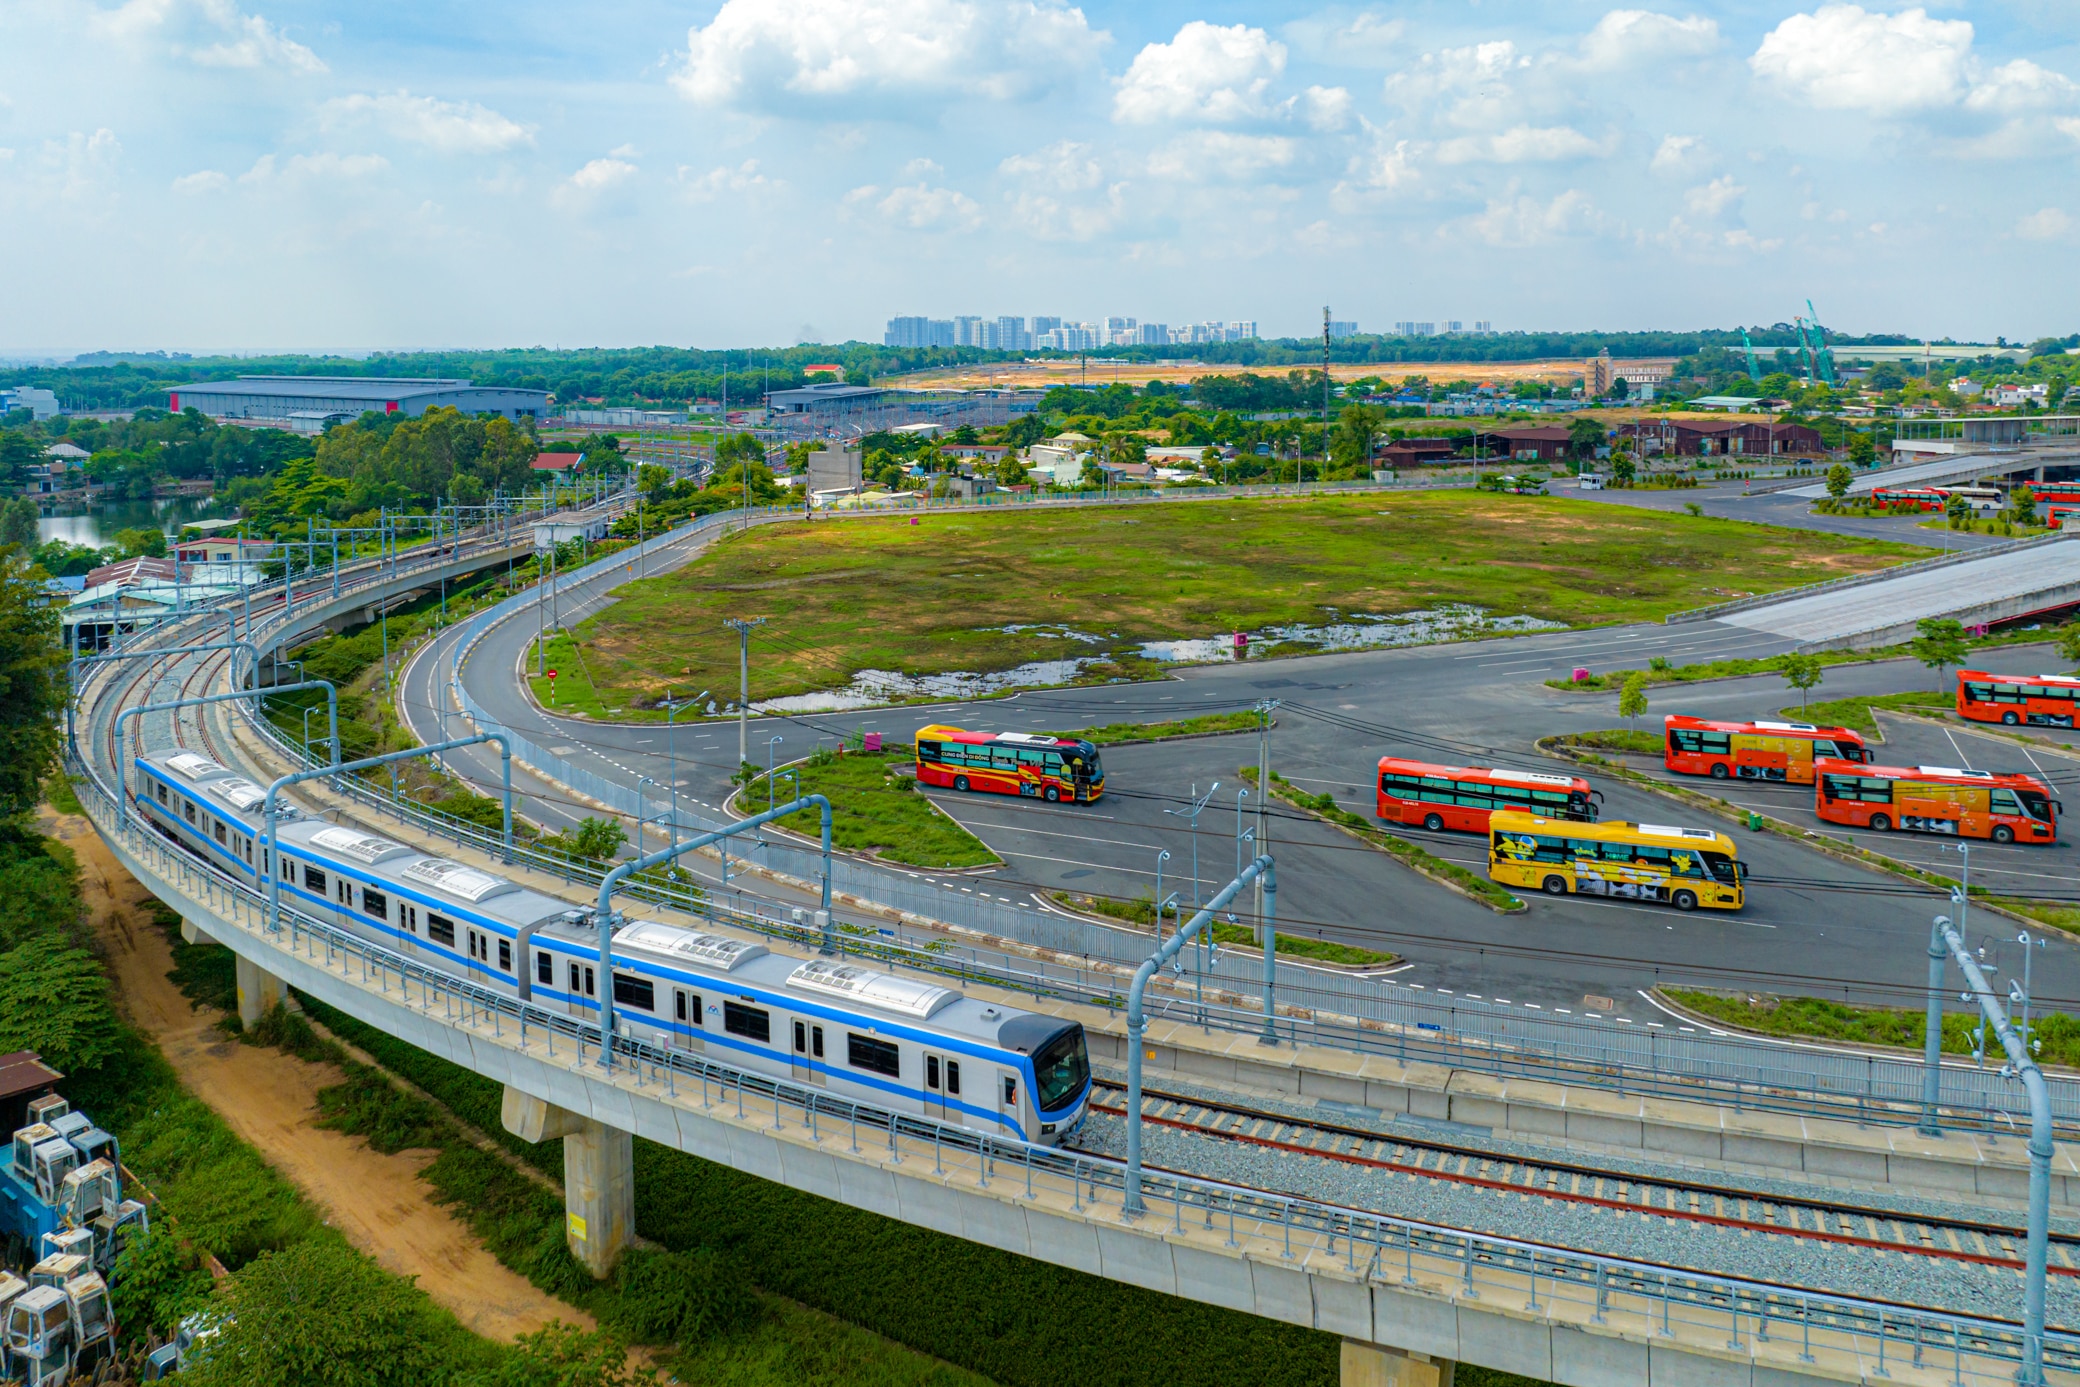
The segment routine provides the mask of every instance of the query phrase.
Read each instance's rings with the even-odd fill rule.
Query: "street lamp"
[[[1199,903],[1199,873],[1197,852],[1196,822],[1200,813],[1220,786],[1217,780],[1203,798],[1197,795],[1195,782],[1189,809],[1165,809],[1164,814],[1188,818],[1192,840],[1194,906],[1196,910]]]
[[[678,776],[676,754],[676,713],[686,706],[697,705],[701,699],[707,697],[707,689],[682,703],[674,701],[671,690],[668,685],[666,700],[668,715],[668,740],[672,802],[672,843],[676,845]]]
[[[1158,902],[1155,913],[1155,930],[1157,942],[1161,944],[1162,936],[1161,929],[1163,864],[1171,855],[1168,849],[1163,849],[1158,852],[1156,860],[1154,899]]]

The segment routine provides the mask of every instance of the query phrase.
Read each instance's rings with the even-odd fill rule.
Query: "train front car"
[[[1017,1013],[1003,1023],[998,1033],[999,1044],[1026,1057],[1026,1087],[1030,1096],[1029,1139],[1039,1144],[1054,1145],[1076,1130],[1084,1118],[1091,1082],[1085,1034],[1080,1023],[1035,1013]]]

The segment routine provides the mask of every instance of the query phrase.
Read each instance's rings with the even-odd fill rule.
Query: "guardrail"
[[[1737,1036],[1699,1034],[1588,1017],[1567,1019],[1421,992],[1382,979],[1337,973],[1282,959],[1277,976],[1280,1033],[1289,1040],[1498,1075],[1887,1125],[1908,1125],[1918,1118],[1924,1073],[1918,1060],[1804,1048]],[[833,892],[1055,954],[1059,962],[1045,962],[978,944],[953,946],[922,928],[891,931],[890,963],[965,976],[1020,990],[1116,1007],[1123,988],[1116,971],[1136,966],[1149,950],[1148,935],[950,889],[909,874],[842,859],[833,862]],[[450,669],[451,689],[480,730],[505,732],[522,762],[620,813],[637,814],[636,790],[575,765],[492,718],[455,674],[490,627],[528,608],[539,595],[520,593],[465,619]],[[1187,959],[1184,978],[1213,999],[1164,998],[1160,1014],[1223,1030],[1260,1030],[1260,969],[1255,954],[1215,951]],[[2010,1129],[2026,1116],[2021,1093],[1995,1072],[1950,1064],[1942,1069],[1941,1103],[1953,1125]],[[462,821],[393,799],[371,784],[343,778],[334,787],[376,813],[491,854],[501,851],[496,838]],[[768,934],[785,927],[756,910],[724,912],[702,897],[646,883],[637,896]],[[818,882],[821,858],[779,841],[732,854],[788,878]],[[595,888],[600,871],[538,850],[515,848],[520,863]],[[2080,1079],[2051,1081],[2055,1115],[2063,1130],[2080,1130]],[[646,554],[678,543],[702,530],[740,524],[741,511],[706,518],[645,542]],[[574,585],[636,561],[631,547],[567,574]],[[296,765],[313,763],[263,716],[248,723]],[[681,808],[676,821],[681,832],[710,832],[722,822]],[[645,802],[640,809],[654,821],[661,804]]]
[[[1125,1170],[1117,1160],[1058,1147],[1038,1147],[849,1100],[815,1087],[744,1072],[699,1055],[618,1036],[611,1043],[637,1082],[675,1106],[723,1115],[734,1098],[738,1121],[748,1121],[747,1100],[781,1132],[790,1120],[817,1141],[849,1135],[850,1151],[867,1160],[863,1135],[897,1165],[929,1144],[937,1176],[953,1173],[987,1190],[991,1182],[1023,1182],[1025,1197],[1066,1194],[1077,1213],[1119,1204],[1121,1220],[1141,1223],[1150,1236],[1183,1235],[1188,1216],[1197,1230],[1225,1231],[1227,1246],[1240,1249],[1245,1238],[1299,1267],[1334,1264],[1363,1281],[1446,1298],[1498,1297],[1548,1319],[1607,1326],[1646,1340],[1759,1355],[1767,1344],[1778,1354],[1796,1341],[1801,1361],[1814,1362],[1814,1351],[1849,1357],[1857,1375],[1890,1376],[1888,1365],[1948,1368],[1955,1382],[2007,1383],[2024,1356],[2021,1326],[2008,1320],[1912,1308],[1599,1255],[1159,1171],[1143,1171],[1139,1191],[1149,1211],[1138,1219],[1125,1213]],[[234,928],[425,1016],[524,1050],[541,1043],[550,1059],[577,1061],[601,1045],[598,1026],[426,966],[291,908],[272,929],[265,898],[201,864],[141,825],[117,823],[112,796],[90,766],[74,761],[87,775],[82,800],[97,829],[131,869],[176,905],[208,912],[213,935]],[[2048,1333],[2045,1363],[2058,1372],[2080,1372],[2080,1334]]]

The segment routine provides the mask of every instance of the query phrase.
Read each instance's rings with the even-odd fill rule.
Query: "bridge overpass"
[[[71,753],[90,815],[121,861],[195,931],[226,944],[239,957],[242,1013],[254,1017],[287,984],[506,1085],[506,1123],[529,1139],[563,1138],[574,1251],[603,1271],[632,1225],[631,1137],[641,1136],[892,1217],[1095,1274],[1343,1335],[1347,1381],[1441,1382],[1461,1360],[1571,1384],[2009,1377],[2019,1354],[2019,1332],[1999,1315],[1925,1309],[1607,1252],[1515,1213],[1519,1237],[1221,1178],[1150,1171],[1143,1217],[1123,1217],[1121,1164],[1102,1153],[1032,1147],[836,1099],[818,1089],[743,1074],[702,1056],[618,1041],[611,1071],[596,1064],[597,1031],[568,1016],[478,988],[292,911],[273,929],[260,900],[116,815],[110,726],[117,711],[169,691],[229,691],[231,659],[203,653],[90,666],[80,683]],[[1962,1184],[1998,1199],[2017,1192],[2014,1144],[1963,1133],[1925,1140],[1898,1126],[1911,1092],[1867,1064],[1861,1087],[1822,1058],[1780,1048],[1769,1064],[1630,1056],[1558,1031],[1453,1030],[1409,1012],[1338,1018],[1317,1004],[1283,1014],[1279,1045],[1263,1047],[1232,1023],[1249,1009],[1233,978],[1214,978],[1213,1006],[1194,1009],[1174,987],[1149,1048],[1157,1072],[1387,1113],[1542,1135],[1625,1170],[1625,1148],[1917,1192]],[[887,965],[963,973],[972,994],[1079,1016],[1100,1060],[1123,1058],[1121,1026],[1109,1007],[1127,957],[1078,958],[1008,933],[965,932],[970,947],[950,957],[907,945],[935,914],[868,912],[885,879],[855,877],[856,918],[900,926],[867,946]],[[488,866],[582,902],[591,882],[559,880],[546,860],[501,866],[491,845],[415,809],[348,785],[312,789],[305,807]],[[219,707],[144,719],[151,746],[182,740],[267,776],[301,760],[265,723]],[[1965,1127],[1998,1123],[1998,1086],[1953,1069],[1944,1074],[1946,1104]],[[757,931],[778,951],[810,947],[784,914],[718,916],[704,906],[715,927]],[[264,651],[325,608],[299,597],[297,622],[264,603],[242,633]],[[425,573],[361,573],[340,601],[362,601]],[[219,614],[154,634],[140,648],[178,645],[224,620]],[[2080,1341],[2054,1335],[2054,1375],[2080,1372]],[[644,908],[662,919],[690,920],[701,903],[659,897]],[[1774,1106],[1857,1113],[1864,1123],[1768,1111]],[[2064,1093],[2066,1121],[2080,1123],[2080,1101]],[[1356,990],[1335,994],[1362,1011]]]

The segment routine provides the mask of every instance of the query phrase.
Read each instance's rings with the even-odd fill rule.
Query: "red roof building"
[[[531,463],[532,470],[560,473],[564,473],[580,466],[583,454],[574,452],[540,452]]]

